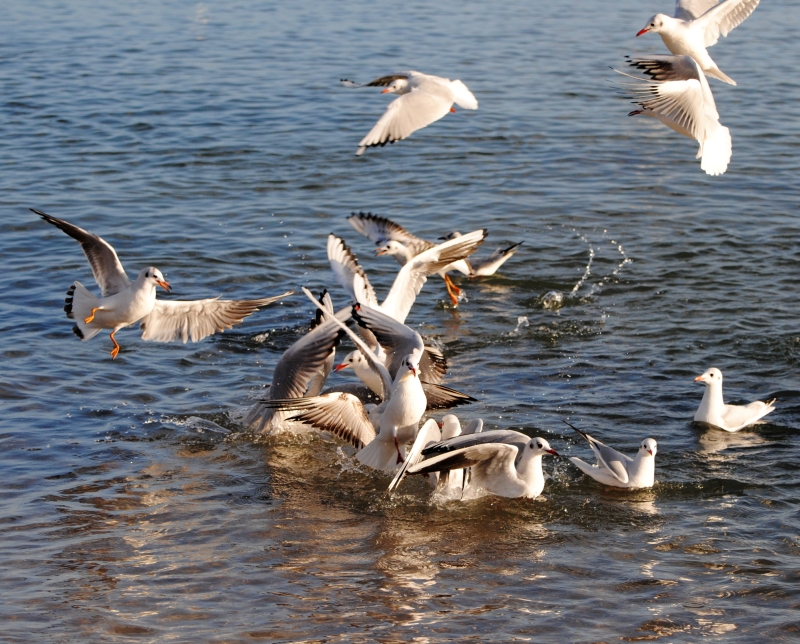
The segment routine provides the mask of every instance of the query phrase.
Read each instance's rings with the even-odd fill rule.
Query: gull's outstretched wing
[[[192,301],[168,301],[157,300],[151,313],[141,319],[142,338],[147,341],[168,342],[179,340],[185,343],[190,340],[196,342],[218,331],[229,329],[257,310],[277,301],[294,293],[292,290],[277,296],[252,300],[219,300],[218,298]]]
[[[90,264],[95,280],[100,288],[103,298],[112,295],[128,287],[131,283],[113,247],[100,237],[89,232],[64,220],[49,215],[39,210],[30,209],[35,213],[79,242]]]

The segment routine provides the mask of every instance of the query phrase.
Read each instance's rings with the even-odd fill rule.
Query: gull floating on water
[[[657,452],[657,442],[651,438],[644,439],[634,459],[607,446],[569,423],[565,423],[587,440],[598,461],[597,465],[591,465],[576,457],[568,457],[570,461],[586,474],[598,482],[609,486],[632,489],[652,487],[655,481],[655,456]]]
[[[402,226],[387,218],[369,213],[352,213],[348,221],[357,231],[375,243],[377,247],[376,255],[391,255],[402,266],[425,251],[435,246],[433,243],[413,235]],[[446,273],[451,270],[456,270],[469,277],[488,276],[495,274],[502,264],[512,256],[521,244],[520,242],[503,249],[498,249],[487,258],[479,260],[460,259],[437,272],[444,279],[448,294],[454,307],[458,306],[462,290],[454,284]],[[463,236],[457,231],[439,239],[447,241]]]
[[[218,331],[229,329],[257,310],[292,294],[292,290],[277,296],[252,300],[221,300],[217,298],[191,301],[161,301],[156,299],[156,287],[160,286],[170,293],[171,287],[157,267],[149,267],[141,270],[136,280],[131,282],[124,270],[113,247],[101,238],[64,220],[58,219],[38,210],[31,210],[79,242],[90,264],[96,282],[101,289],[102,297],[97,297],[76,280],[70,287],[64,309],[68,318],[76,320],[73,332],[82,340],[88,340],[104,329],[112,329],[110,336],[114,346],[110,356],[115,359],[120,349],[114,333],[139,321],[143,339],[148,341],[167,342],[178,340],[196,342]]]
[[[544,438],[531,438],[522,433],[509,430],[493,430],[476,434],[462,435],[424,448],[421,453],[425,458],[406,470],[407,474],[423,474],[470,468],[471,476],[470,487],[482,489],[489,493],[508,498],[535,498],[542,493],[545,483],[542,468],[542,456],[546,454],[559,455]]]
[[[642,71],[652,78],[646,79],[622,73],[638,82],[625,84],[625,88],[632,92],[634,101],[643,109],[631,111],[628,116],[643,114],[657,119],[680,134],[696,140],[700,145],[696,158],[701,158],[701,167],[708,175],[722,175],[726,170],[733,152],[729,128],[721,125],[711,90],[703,73],[696,62],[690,56],[650,56],[646,58],[634,58],[629,61],[630,65]]]
[[[663,14],[655,14],[636,35],[640,36],[648,32],[658,33],[672,54],[689,56],[695,60],[704,74],[736,86],[736,82],[721,71],[710,57],[706,48],[712,46],[718,42],[720,35],[725,36],[747,18],[759,4],[759,0],[725,0],[718,4],[718,0],[677,0],[674,18]]]
[[[754,423],[774,410],[775,398],[765,401],[755,401],[745,405],[733,405],[725,404],[723,400],[722,387],[723,377],[721,371],[715,368],[710,368],[705,373],[696,377],[693,381],[705,383],[706,387],[701,403],[694,417],[694,421],[708,424],[730,432],[736,432]]]
[[[380,146],[404,139],[417,130],[423,128],[440,119],[450,112],[455,112],[454,103],[466,109],[474,110],[478,109],[478,102],[463,82],[426,74],[415,71],[408,71],[378,78],[368,83],[361,85],[345,79],[341,81],[346,87],[384,87],[382,93],[392,93],[400,96],[389,104],[384,114],[366,136],[360,142],[356,155],[362,155],[367,147]]]

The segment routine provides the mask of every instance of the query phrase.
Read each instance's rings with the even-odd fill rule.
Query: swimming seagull
[[[732,152],[731,136],[728,128],[720,124],[714,100],[706,78],[697,63],[689,56],[654,56],[646,58],[635,58],[628,61],[630,65],[642,71],[652,78],[645,79],[618,72],[638,82],[625,84],[625,88],[632,92],[634,101],[643,109],[631,111],[628,116],[643,114],[657,119],[680,134],[696,140],[700,145],[696,158],[701,158],[701,167],[708,175],[721,175],[726,171]]]
[[[471,468],[471,486],[483,489],[492,494],[512,498],[522,497],[535,498],[542,493],[545,483],[542,468],[542,456],[546,454],[559,455],[544,438],[531,438],[522,433],[509,430],[493,430],[477,434],[463,435],[437,443],[422,450],[424,459],[407,469],[408,474],[421,474]]]
[[[605,445],[566,421],[563,421],[587,440],[598,461],[597,465],[591,465],[576,457],[569,457],[569,460],[585,473],[598,482],[610,486],[624,488],[648,488],[653,486],[655,473],[655,462],[654,458],[657,452],[657,442],[649,437],[642,442],[635,458],[631,458]]]
[[[714,426],[729,432],[736,432],[754,423],[774,410],[775,397],[767,401],[755,401],[745,405],[733,405],[725,404],[723,400],[722,387],[723,377],[721,371],[715,368],[710,368],[701,375],[696,377],[693,381],[705,383],[706,387],[701,403],[694,417],[694,421]]]
[[[370,213],[351,213],[347,220],[356,230],[376,244],[376,255],[389,255],[394,257],[401,266],[428,249],[434,247],[433,243],[414,235],[390,219]],[[499,249],[483,260],[459,260],[437,272],[444,280],[449,296],[454,307],[458,306],[461,290],[452,281],[446,273],[451,270],[456,270],[470,277],[493,275],[516,251],[521,244],[520,242],[503,249]],[[460,237],[461,233],[456,231],[439,239],[446,241]]]
[[[378,78],[368,83],[361,85],[345,79],[341,81],[346,87],[384,87],[382,93],[392,93],[400,96],[389,104],[384,114],[366,136],[360,142],[356,155],[362,155],[367,147],[380,146],[406,138],[415,131],[429,125],[455,110],[452,106],[454,102],[465,109],[478,110],[478,102],[463,82],[426,74],[414,71],[408,71]]]
[[[218,331],[229,329],[257,310],[292,294],[293,290],[274,297],[251,300],[221,300],[217,298],[191,301],[161,301],[156,299],[156,287],[160,286],[170,293],[171,287],[157,267],[148,267],[141,270],[136,280],[131,282],[124,270],[113,247],[101,238],[64,220],[56,218],[36,209],[31,210],[79,242],[90,264],[96,282],[101,289],[102,297],[97,297],[77,281],[70,285],[64,307],[67,317],[76,321],[73,331],[81,340],[89,340],[103,329],[112,329],[110,336],[114,346],[111,352],[112,360],[118,355],[120,348],[114,333],[139,321],[143,339],[147,341],[168,342],[179,340],[196,342]]]
[[[677,0],[674,18],[663,14],[655,14],[636,35],[637,37],[649,32],[659,33],[665,45],[673,54],[689,56],[695,60],[705,75],[713,77],[736,86],[736,82],[721,71],[708,54],[706,48],[715,45],[721,36],[725,36],[747,18],[759,4],[759,0],[725,0],[718,4],[718,0]]]

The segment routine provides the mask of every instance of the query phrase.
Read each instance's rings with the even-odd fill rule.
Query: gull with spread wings
[[[139,322],[143,339],[148,341],[167,342],[179,340],[196,342],[218,331],[229,329],[257,310],[292,294],[292,290],[277,296],[252,300],[221,300],[217,298],[191,301],[162,301],[156,299],[156,287],[160,286],[170,293],[171,288],[159,269],[151,266],[141,270],[134,282],[129,279],[113,247],[100,237],[68,222],[49,215],[39,210],[31,210],[79,242],[90,264],[96,282],[101,289],[101,297],[97,297],[76,280],[67,292],[64,309],[68,317],[76,322],[73,331],[81,340],[88,340],[104,329],[112,329],[110,336],[114,346],[111,352],[112,360],[118,355],[120,347],[115,337],[116,331]]]

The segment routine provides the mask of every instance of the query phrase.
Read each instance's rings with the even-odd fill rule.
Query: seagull
[[[677,0],[674,18],[663,14],[655,14],[636,35],[637,37],[649,32],[659,33],[665,45],[673,54],[689,56],[695,60],[704,74],[736,86],[736,82],[721,71],[710,57],[706,49],[717,43],[720,35],[725,36],[747,18],[759,4],[759,0],[725,0],[718,4],[718,0]]]
[[[356,458],[363,464],[373,469],[393,472],[404,459],[401,447],[415,438],[420,420],[426,409],[427,400],[419,378],[419,363],[424,347],[421,337],[415,331],[408,329],[409,334],[416,336],[410,344],[411,351],[401,359],[401,364],[394,378],[366,343],[316,301],[304,286],[303,291],[323,313],[325,318],[332,321],[348,334],[375,371],[381,376],[383,404],[366,409],[359,399],[349,394],[334,392],[312,398],[270,401],[271,405],[287,411],[302,411],[291,419],[309,423],[323,431],[329,431],[343,438],[352,436],[365,445],[356,453]],[[376,436],[374,428],[377,423],[379,431]],[[356,440],[350,441],[358,446]]]
[[[335,362],[335,351],[344,333],[333,321],[323,320],[321,311],[317,310],[315,318],[309,331],[286,350],[276,364],[266,400],[285,399],[316,396],[320,393]],[[287,415],[265,405],[262,400],[253,405],[243,420],[244,425],[252,427],[256,432],[265,432],[278,428]],[[320,302],[331,315],[335,315],[330,295],[324,290],[320,297]],[[340,318],[349,319],[350,313],[349,306],[345,315],[339,314]]]
[[[391,255],[403,266],[424,251],[434,246],[433,243],[413,235],[402,226],[387,218],[369,213],[351,213],[347,220],[356,230],[376,244],[376,255]],[[446,273],[451,270],[456,270],[470,277],[493,275],[505,261],[513,255],[521,244],[520,242],[506,248],[497,250],[487,258],[477,261],[464,259],[454,262],[437,273],[443,278],[453,306],[457,308],[462,291],[452,281]],[[460,237],[461,233],[457,231],[439,239],[447,241]]]
[[[702,401],[694,417],[694,421],[714,426],[729,432],[736,432],[754,423],[774,410],[775,397],[767,401],[755,401],[745,405],[733,405],[725,404],[723,400],[722,387],[723,377],[721,371],[715,368],[710,368],[705,373],[696,377],[693,381],[705,383],[706,387]]]
[[[628,116],[643,114],[657,119],[680,134],[696,140],[700,145],[696,158],[701,158],[701,167],[708,175],[721,175],[726,171],[732,152],[730,130],[719,123],[719,117],[708,82],[698,64],[689,56],[654,56],[632,59],[628,63],[648,75],[650,80],[624,74],[638,82],[626,84],[626,88],[632,92],[634,100],[642,109],[631,111]]]
[[[408,474],[426,474],[432,472],[442,472],[470,467],[472,479],[470,485],[499,496],[511,498],[536,498],[544,489],[544,476],[542,470],[542,456],[546,454],[559,455],[544,438],[531,438],[522,433],[509,430],[494,430],[477,434],[463,435],[429,446],[422,450],[424,459],[407,469]]]
[[[101,238],[79,227],[35,209],[31,210],[79,242],[90,264],[96,282],[101,289],[102,298],[97,297],[77,281],[70,285],[64,307],[67,317],[76,321],[73,331],[81,340],[88,340],[104,329],[112,329],[110,337],[114,345],[110,355],[115,359],[120,349],[114,333],[139,321],[143,339],[147,341],[168,342],[179,340],[196,342],[218,331],[229,329],[257,310],[292,294],[292,290],[277,296],[252,300],[221,300],[217,298],[191,301],[161,301],[156,299],[157,285],[171,293],[171,288],[159,269],[151,266],[141,270],[135,281],[129,279],[113,247]]]
[[[338,281],[354,300],[380,310],[403,324],[416,298],[429,275],[436,273],[455,262],[464,259],[476,250],[486,237],[487,229],[480,229],[430,247],[415,255],[413,259],[402,266],[396,277],[388,295],[382,304],[378,302],[373,288],[353,253],[340,237],[329,234],[327,250],[330,263]]]
[[[655,462],[654,458],[657,452],[657,442],[649,437],[642,442],[635,458],[631,458],[605,445],[569,423],[564,421],[568,425],[587,440],[598,461],[597,465],[591,465],[576,457],[568,457],[571,462],[596,481],[609,486],[632,489],[637,488],[648,488],[653,486],[655,473]]]
[[[362,155],[367,147],[380,146],[406,138],[415,131],[429,125],[456,110],[451,106],[455,103],[465,109],[478,110],[478,101],[461,80],[452,80],[415,71],[409,71],[378,78],[363,85],[344,79],[340,81],[347,87],[384,87],[382,93],[392,93],[400,96],[389,104],[384,114],[366,136],[360,141],[356,156]]]

